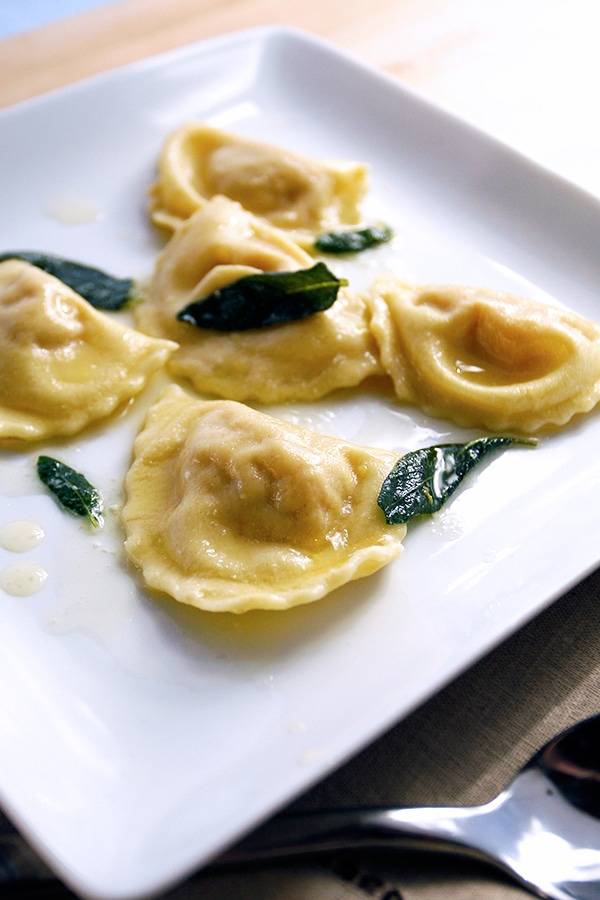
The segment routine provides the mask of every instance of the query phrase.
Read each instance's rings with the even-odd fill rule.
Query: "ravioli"
[[[125,548],[131,560],[140,568],[147,586],[167,593],[176,600],[208,611],[241,613],[253,609],[283,609],[317,600],[344,583],[371,574],[385,565],[401,552],[405,526],[388,526],[377,504],[378,491],[398,456],[388,451],[362,447],[272,418],[236,402],[194,400],[177,386],[171,386],[151,409],[134,446],[134,460],[126,478],[126,502],[122,515],[126,535]]]
[[[151,216],[157,224],[172,229],[203,206],[206,200],[216,195],[224,195],[241,203],[247,210],[264,218],[277,227],[310,234],[355,224],[360,221],[359,204],[367,188],[367,166],[361,163],[347,162],[319,162],[278,147],[250,140],[201,124],[186,124],[167,138],[160,157],[158,179],[151,190]]]
[[[315,261],[284,233],[246,211],[237,203],[220,196],[209,201],[176,232],[158,259],[146,302],[135,307],[137,325],[145,332],[177,341],[179,348],[170,361],[170,371],[189,379],[196,390],[231,399],[273,403],[291,400],[314,400],[338,388],[354,386],[369,376],[381,372],[374,340],[368,329],[366,304],[363,298],[342,289],[332,308],[300,321],[248,331],[226,333],[198,328],[176,320],[176,314],[189,303],[247,275],[264,271],[284,271],[310,267]]]
[[[150,338],[130,328],[124,327],[98,311],[58,279],[25,262],[9,259],[0,265],[0,441],[13,440],[30,441],[78,432],[91,422],[109,415],[122,403],[141,391],[152,374],[163,365],[176,346],[173,342]]]
[[[491,430],[533,433],[547,426],[564,426],[574,415],[589,412],[600,400],[600,326],[568,310],[506,294],[478,288],[438,286],[415,287],[390,279],[377,281],[370,295],[371,329],[378,342],[382,364],[392,378],[398,398],[420,405],[427,413],[447,417],[464,426],[482,426]]]

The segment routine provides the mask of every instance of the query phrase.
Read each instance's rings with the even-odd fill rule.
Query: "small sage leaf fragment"
[[[12,259],[18,259],[29,263],[56,277],[95,307],[103,310],[114,311],[123,307],[127,301],[131,299],[133,291],[133,280],[116,278],[96,268],[56,256],[34,251],[13,251],[0,254],[0,262]]]
[[[412,451],[401,457],[383,482],[378,498],[378,504],[383,511],[388,524],[406,523],[416,516],[434,513],[450,498],[467,474],[486,456],[495,451],[515,444],[537,446],[537,440],[504,436],[495,436],[476,439],[464,444],[449,444],[433,446]]]
[[[389,241],[393,238],[394,232],[388,225],[379,225],[360,229],[326,233],[319,235],[315,241],[315,249],[321,252],[331,254],[357,253]]]
[[[347,281],[337,277],[320,261],[310,268],[289,272],[273,272],[247,276],[220,289],[205,298],[192,302],[176,315],[178,320],[203,328],[224,331],[238,331],[266,327],[302,319],[331,307],[337,298],[339,288],[347,285]]]
[[[42,455],[37,459],[37,472],[40,479],[56,497],[61,507],[77,516],[86,517],[94,527],[102,527],[104,523],[103,512],[103,499],[100,493],[83,475],[61,461]]]

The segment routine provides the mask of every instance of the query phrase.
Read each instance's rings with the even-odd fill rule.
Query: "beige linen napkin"
[[[481,803],[493,797],[541,744],[572,723],[600,710],[600,574],[599,570],[375,743],[296,802],[293,808],[312,809],[335,806],[369,804],[457,805]],[[366,853],[339,854],[334,859],[234,872],[205,870],[168,894],[169,900],[388,900],[514,900],[530,896],[490,868],[473,863],[425,855]],[[63,893],[57,882],[53,896]]]

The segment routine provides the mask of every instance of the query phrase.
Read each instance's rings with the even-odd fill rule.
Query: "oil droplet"
[[[7,593],[11,595],[20,597],[29,596],[39,591],[44,585],[48,576],[46,571],[38,564],[33,562],[24,562],[16,563],[4,569],[0,574],[0,587]]]
[[[15,520],[0,526],[0,546],[9,551],[19,553],[25,552],[32,549],[40,544],[45,537],[45,533],[41,525],[33,521],[25,520]]]
[[[100,210],[90,202],[83,198],[64,196],[65,197],[56,198],[48,203],[44,211],[46,215],[64,225],[73,226],[93,223],[98,220],[101,216]]]
[[[470,364],[459,359],[457,359],[455,363],[455,369],[458,374],[470,373],[477,374],[481,374],[485,372],[485,369],[480,366],[474,364]]]
[[[460,515],[450,509],[446,509],[431,516],[430,522],[433,533],[442,538],[452,541],[462,537],[465,532],[465,525]]]

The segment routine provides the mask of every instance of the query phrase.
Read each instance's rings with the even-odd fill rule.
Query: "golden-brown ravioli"
[[[238,203],[216,196],[179,228],[158,259],[146,302],[135,307],[137,325],[147,333],[176,340],[180,347],[169,363],[170,371],[189,380],[197,390],[232,399],[272,403],[293,400],[314,400],[338,388],[354,386],[367,377],[381,372],[374,340],[368,328],[365,300],[342,289],[332,308],[299,321],[266,328],[226,333],[203,329],[176,320],[176,314],[191,301],[208,295],[218,288],[256,272],[283,271],[310,267],[315,261],[283,232],[247,212]]]
[[[37,440],[51,436],[73,434],[94,420],[107,416],[121,404],[142,390],[151,374],[165,363],[176,344],[151,338],[119,324],[97,310],[58,279],[25,262],[9,260],[0,264],[0,440]]]
[[[575,414],[589,412],[600,400],[600,326],[567,310],[507,294],[477,288],[438,286],[415,287],[390,279],[381,279],[370,292],[371,328],[378,342],[382,364],[392,378],[398,398],[417,404],[430,414],[448,417],[463,425],[532,433],[546,426],[565,425]]]
[[[360,222],[359,203],[365,193],[367,181],[367,168],[363,163],[341,162],[319,162],[278,147],[250,140],[201,124],[187,124],[167,138],[160,157],[158,179],[152,189],[151,211],[153,220],[160,225],[172,229],[203,206],[206,200],[216,195],[224,195],[239,202],[249,211],[261,216],[278,227],[306,233],[321,232]]]
[[[398,458],[395,453],[362,447],[272,418],[236,402],[195,400],[173,385],[151,409],[134,445],[134,460],[126,479],[127,500],[122,515],[126,535],[125,548],[150,587],[167,593],[177,600],[209,611],[242,613],[251,609],[283,609],[317,600],[339,586],[380,569],[401,552],[405,526],[388,526],[376,500],[383,480]]]

